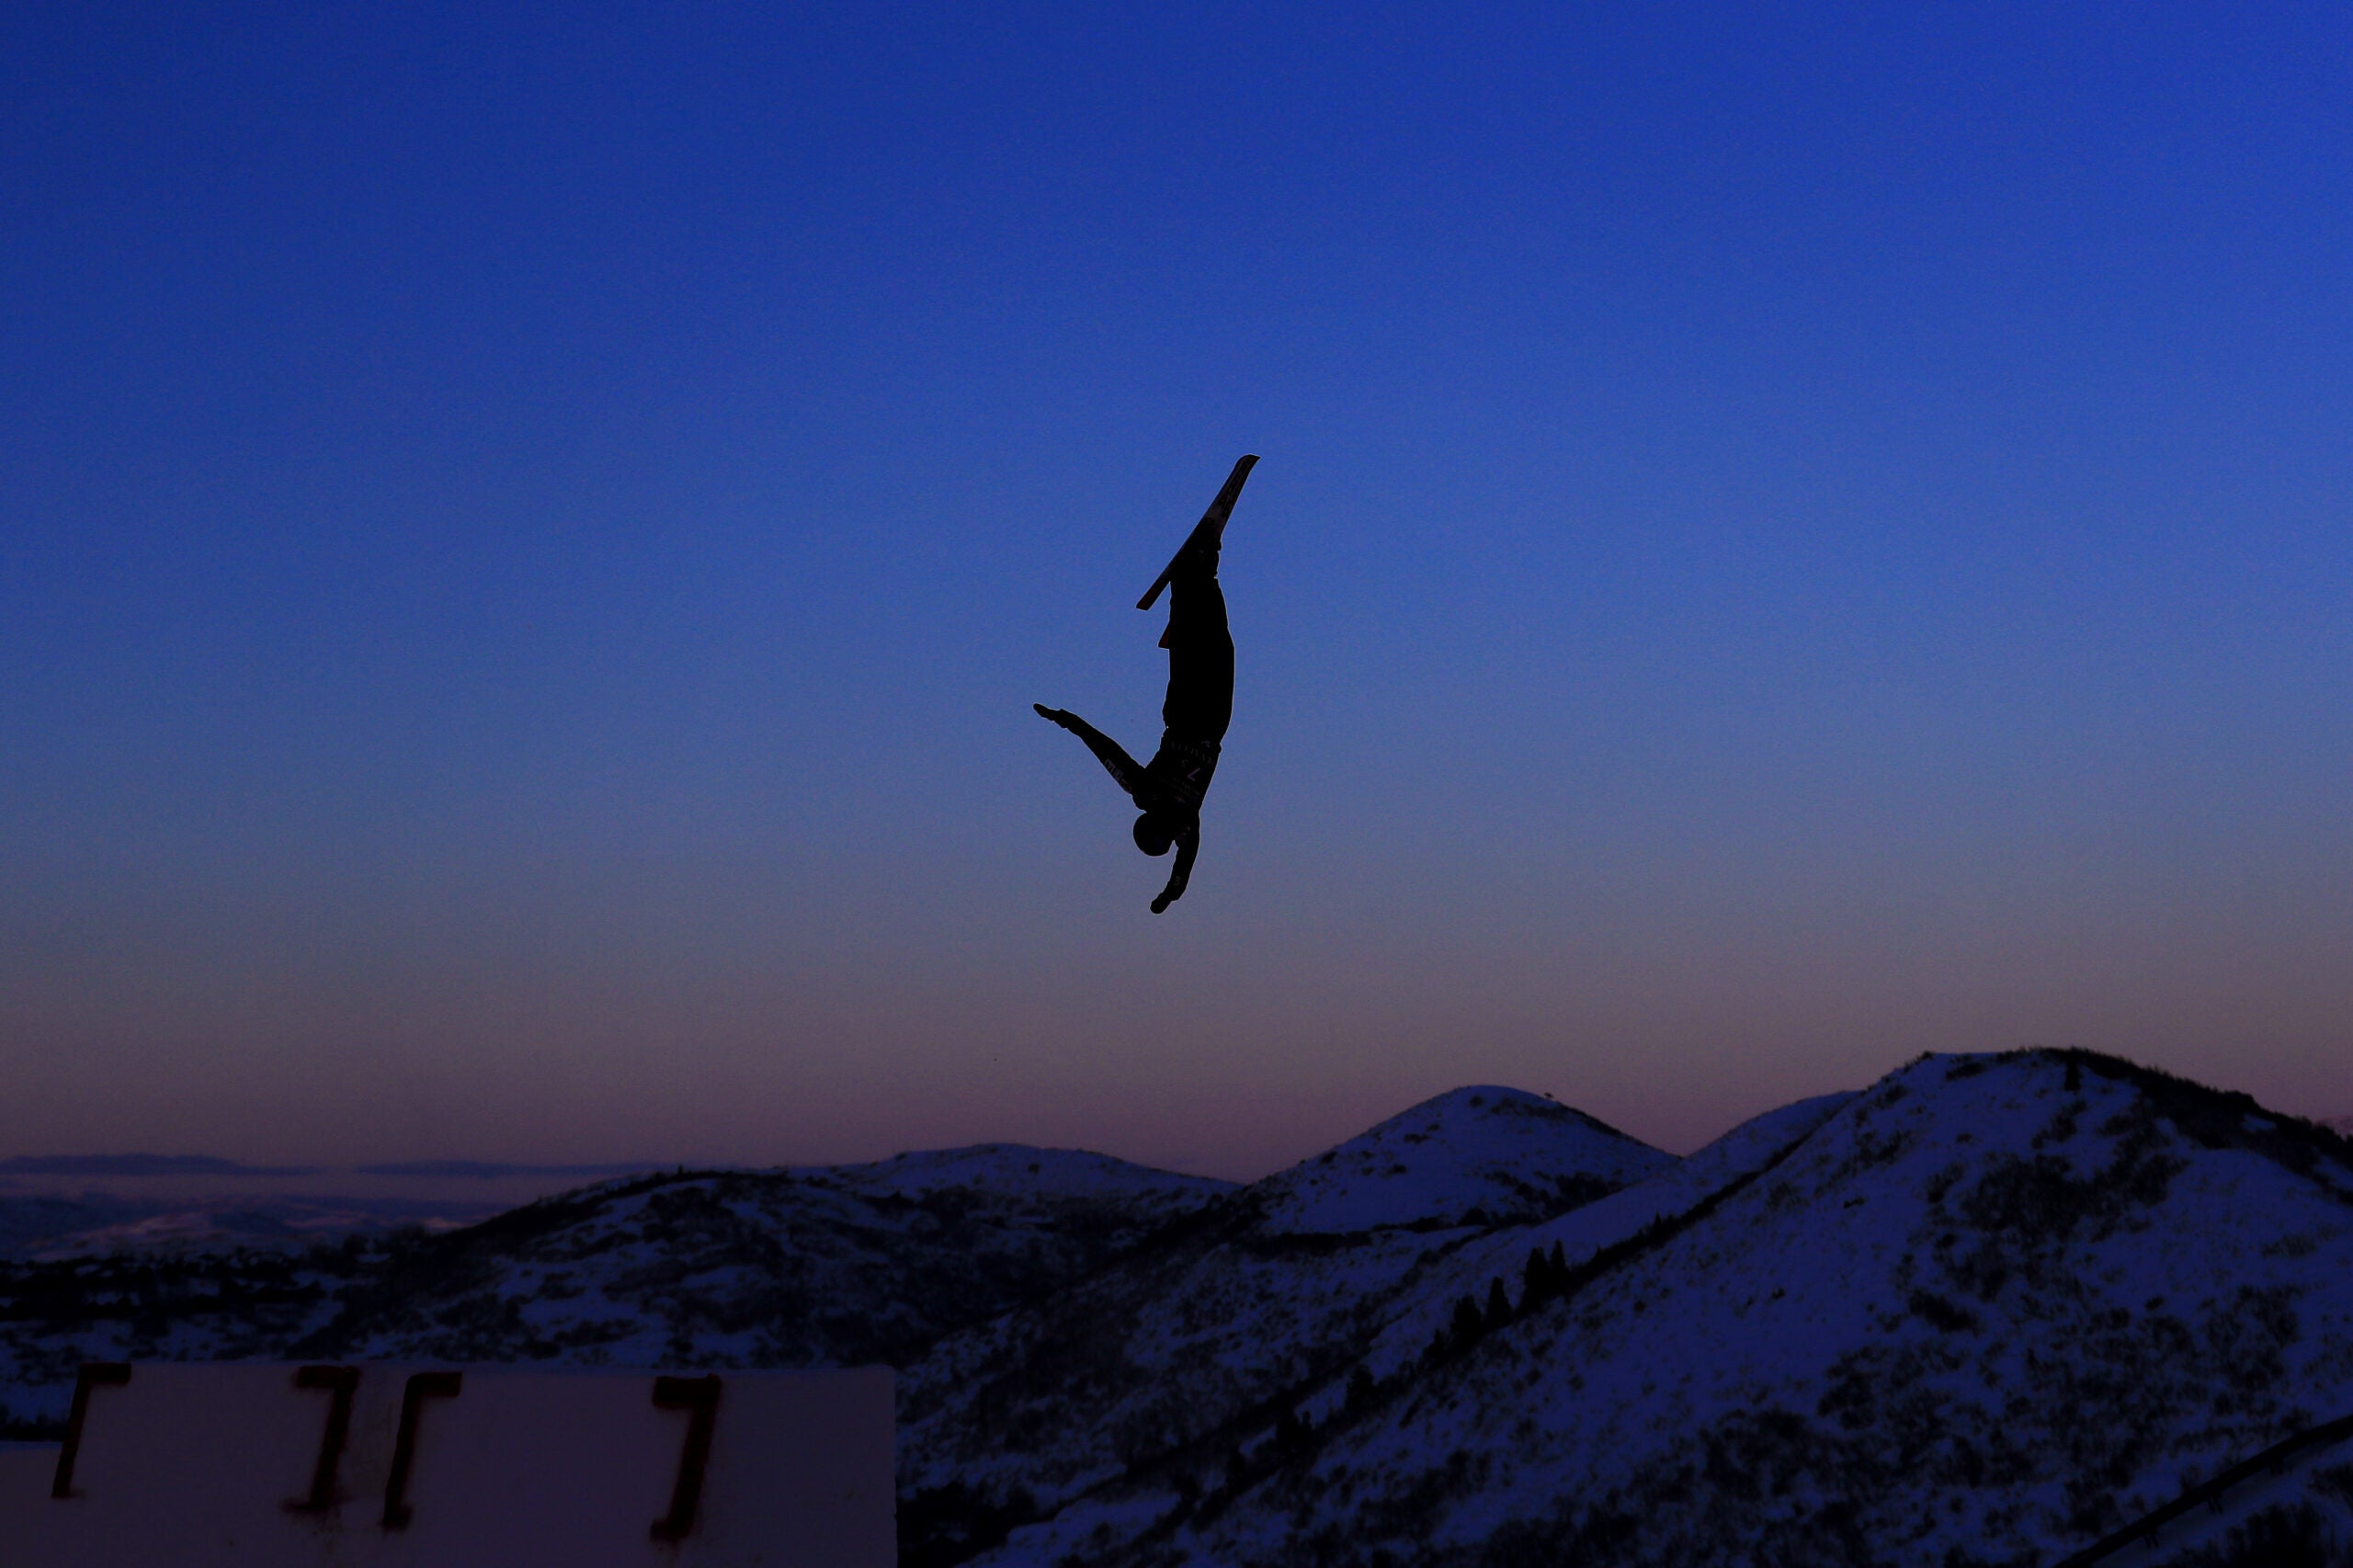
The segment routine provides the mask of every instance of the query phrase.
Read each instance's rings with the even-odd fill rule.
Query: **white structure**
[[[534,1371],[500,1368],[143,1364],[85,1369],[65,1446],[0,1451],[0,1568],[320,1568],[381,1564],[459,1568],[893,1568],[893,1380],[888,1369],[672,1377],[647,1372]]]

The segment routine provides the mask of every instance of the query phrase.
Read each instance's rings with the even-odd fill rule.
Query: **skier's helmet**
[[[1137,847],[1148,856],[1158,857],[1168,853],[1174,841],[1174,833],[1165,819],[1148,812],[1137,817],[1132,828],[1132,835]]]

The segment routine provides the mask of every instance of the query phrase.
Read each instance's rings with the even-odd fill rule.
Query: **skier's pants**
[[[1212,564],[1180,569],[1171,581],[1169,625],[1162,642],[1169,652],[1170,672],[1163,710],[1164,725],[1183,735],[1214,743],[1221,741],[1231,720],[1234,676],[1234,653],[1223,595]]]

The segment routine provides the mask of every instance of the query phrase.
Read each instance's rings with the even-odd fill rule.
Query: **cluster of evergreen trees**
[[[1503,1276],[1491,1278],[1483,1304],[1472,1293],[1458,1298],[1448,1324],[1437,1331],[1418,1361],[1403,1366],[1389,1379],[1375,1378],[1361,1363],[1351,1370],[1342,1408],[1329,1424],[1335,1427],[1362,1415],[1415,1376],[1466,1353],[1489,1333],[1571,1296],[1605,1273],[1680,1234],[1773,1168],[1795,1147],[1795,1140],[1755,1170],[1742,1175],[1682,1213],[1660,1215],[1633,1233],[1601,1248],[1574,1266],[1567,1262],[1563,1244],[1557,1239],[1549,1249],[1532,1248],[1522,1267],[1519,1298],[1514,1301]],[[1247,1453],[1238,1442],[1228,1449],[1222,1487],[1203,1502],[1205,1511],[1215,1512],[1255,1482],[1295,1458],[1312,1453],[1324,1436],[1293,1404],[1284,1406],[1269,1438]]]
[[[1423,1369],[1466,1351],[1486,1334],[1572,1292],[1580,1274],[1567,1264],[1561,1242],[1555,1241],[1550,1250],[1531,1249],[1523,1267],[1518,1300],[1515,1303],[1502,1276],[1491,1279],[1483,1307],[1472,1294],[1458,1299],[1449,1324],[1438,1330],[1420,1361]],[[1251,1452],[1237,1444],[1228,1449],[1222,1490],[1227,1498],[1239,1494],[1259,1478],[1316,1446],[1314,1422],[1289,1404],[1279,1415],[1269,1437]],[[1349,1372],[1341,1415],[1344,1420],[1362,1414],[1384,1394],[1383,1382],[1360,1363]]]
[[[1492,1278],[1483,1306],[1470,1293],[1458,1299],[1449,1324],[1438,1331],[1423,1358],[1424,1365],[1433,1365],[1467,1350],[1488,1333],[1570,1292],[1576,1280],[1575,1272],[1566,1263],[1562,1244],[1556,1239],[1549,1252],[1531,1248],[1523,1268],[1519,1301],[1514,1304],[1502,1276]]]

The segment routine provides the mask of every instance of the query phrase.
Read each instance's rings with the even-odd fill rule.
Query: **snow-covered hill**
[[[988,1563],[1220,1564],[2037,1563],[2057,1558],[2280,1437],[2353,1405],[2353,1152],[2325,1130],[2263,1114],[2251,1103],[2086,1053],[1926,1058],[1841,1106],[1764,1162],[1731,1159],[1732,1180],[1678,1213],[1562,1264],[1495,1276],[1486,1298],[1458,1296],[1448,1332],[1410,1362],[1371,1356],[1352,1393],[1333,1402],[1326,1377],[1297,1385],[1289,1412],[1233,1437],[1233,1454],[1119,1476],[980,1559]],[[1574,1230],[1600,1204],[1528,1234]],[[1434,1299],[1460,1281],[1432,1273]]]
[[[990,1145],[907,1155],[870,1165],[772,1172],[680,1172],[623,1178],[538,1202],[452,1234],[349,1239],[340,1246],[278,1256],[247,1251],[168,1258],[135,1252],[111,1257],[0,1266],[0,1427],[55,1421],[80,1359],[277,1357],[631,1365],[819,1366],[907,1360],[940,1334],[989,1317],[1087,1271],[1230,1189],[1232,1183],[1155,1171],[1090,1153]]]
[[[1324,1382],[1354,1362],[1427,1272],[1511,1221],[1524,1223],[1563,1212],[1677,1164],[1673,1158],[1554,1103],[1513,1090],[1476,1086],[1436,1097],[1324,1153],[1256,1183],[1074,1286],[945,1340],[908,1370],[902,1392],[903,1543],[938,1557],[1134,1470],[1207,1452],[1213,1460],[1226,1434],[1272,1419],[1270,1401]]]
[[[1678,1161],[1547,1100],[1486,1085],[1454,1091],[1246,1189],[1089,1155],[993,1145],[834,1169],[648,1176],[585,1188],[444,1237],[356,1238],[312,1252],[0,1263],[0,1436],[56,1418],[81,1358],[321,1356],[729,1366],[893,1360],[902,1366],[902,1548],[909,1568],[1176,1568],[1179,1565],[1867,1564],[2023,1568],[2056,1561],[2286,1435],[2353,1411],[2353,1144],[2249,1101],[2085,1052],[1924,1057],[1869,1089],[1782,1107]],[[2130,1560],[2159,1568],[2335,1562],[2315,1542],[2353,1519],[2353,1460],[2338,1453],[2275,1478]]]
[[[1091,1268],[1226,1190],[1230,1184],[1155,1171],[1089,1153],[993,1145],[901,1157],[875,1165],[771,1173],[688,1173],[628,1178],[529,1206],[412,1252],[317,1335],[305,1352],[356,1358],[486,1361],[528,1359],[620,1365],[817,1366],[905,1361],[942,1333],[987,1317]]]
[[[1506,1087],[1482,1085],[1461,1088],[1424,1102],[1320,1155],[1258,1183],[1251,1189],[1263,1229],[1270,1233],[1348,1233],[1397,1225],[1492,1225],[1546,1218],[1606,1195],[1674,1164],[1673,1158],[1555,1101]]]

